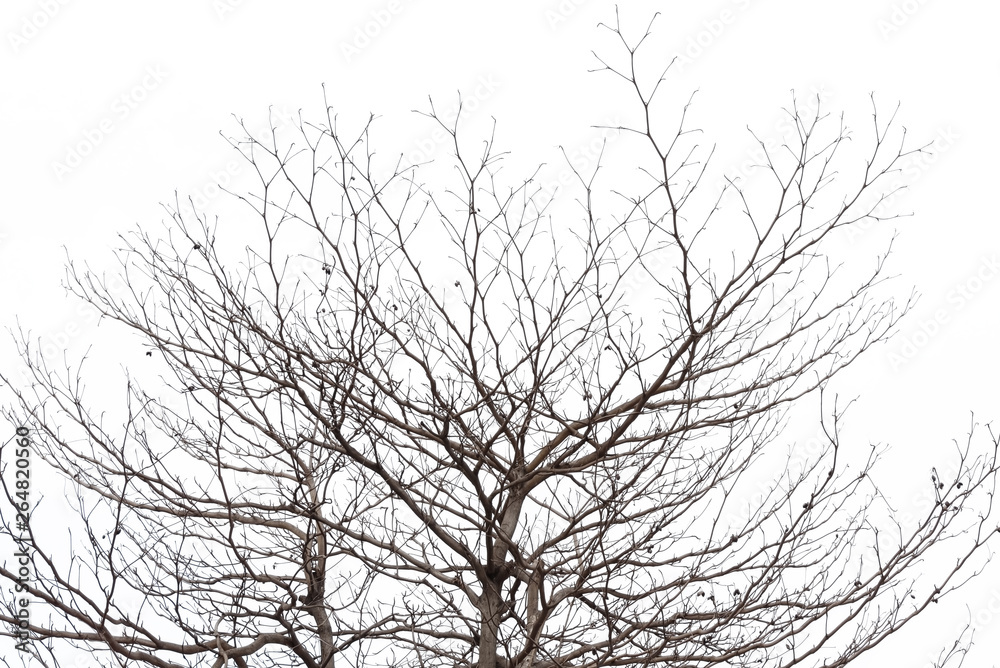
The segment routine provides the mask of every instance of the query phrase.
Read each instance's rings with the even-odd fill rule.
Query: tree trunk
[[[502,602],[499,583],[492,580],[485,582],[483,594],[480,600],[481,623],[480,628],[479,656],[476,664],[477,668],[501,668],[497,655],[498,635],[501,616]]]

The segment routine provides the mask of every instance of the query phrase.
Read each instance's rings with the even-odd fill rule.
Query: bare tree
[[[25,508],[7,474],[3,533],[33,555],[32,577],[21,583],[34,606],[29,630],[39,661],[56,666],[60,641],[94,652],[105,666],[474,666],[486,668],[633,666],[846,666],[973,575],[989,535],[997,437],[980,450],[972,433],[944,476],[928,472],[937,502],[914,524],[897,522],[870,474],[882,450],[840,443],[841,405],[820,401],[823,448],[786,451],[764,497],[753,498],[747,481],[782,453],[788,412],[888,334],[907,309],[878,298],[885,258],[876,259],[867,278],[849,284],[832,268],[825,252],[834,233],[875,217],[885,179],[909,152],[893,122],[873,116],[873,147],[851,170],[844,120],[789,111],[797,133],[761,168],[767,176],[752,194],[734,182],[715,200],[702,195],[707,158],[684,123],[664,132],[659,77],[647,83],[636,72],[638,47],[615,28],[624,59],[600,67],[623,81],[639,104],[641,125],[623,129],[647,154],[628,191],[597,199],[594,174],[577,173],[580,214],[568,220],[532,178],[505,186],[492,136],[472,159],[457,126],[427,114],[451,138],[453,172],[434,190],[419,180],[424,168],[377,160],[369,142],[370,123],[349,139],[328,107],[323,124],[297,123],[296,140],[251,138],[232,143],[259,175],[260,188],[239,198],[248,211],[235,236],[248,240],[244,259],[232,257],[224,226],[174,209],[164,237],[136,231],[119,254],[129,291],[117,296],[100,277],[69,264],[69,288],[104,314],[140,334],[148,346],[143,361],[169,370],[166,400],[146,382],[128,380],[127,422],[112,429],[83,399],[81,366],[55,370],[24,336],[18,340],[33,378],[30,387],[4,379],[18,397],[6,415],[29,431],[38,456],[68,479],[82,535],[14,524]],[[922,560],[944,544],[953,561],[941,572],[923,572]],[[10,604],[0,617],[14,636],[19,620]],[[19,571],[8,561],[0,575],[16,583]]]

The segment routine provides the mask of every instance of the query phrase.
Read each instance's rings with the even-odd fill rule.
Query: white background
[[[223,176],[235,156],[220,134],[239,135],[232,113],[256,129],[266,127],[268,106],[302,111],[306,119],[320,120],[325,83],[329,103],[352,123],[376,113],[375,146],[388,154],[413,153],[428,136],[409,111],[426,108],[429,94],[441,109],[466,100],[468,133],[482,135],[495,117],[499,147],[512,151],[511,170],[547,161],[549,178],[559,176],[559,146],[581,151],[602,134],[592,126],[629,118],[635,103],[610,76],[586,72],[597,64],[590,50],[619,54],[598,23],[614,21],[614,4],[607,0],[486,2],[423,0],[324,2],[317,0],[183,0],[167,3],[103,0],[5,0],[0,16],[0,118],[5,135],[0,170],[0,325],[30,329],[45,349],[79,359],[92,344],[116,354],[95,385],[144,359],[138,341],[81,313],[60,288],[66,255],[113,272],[109,251],[119,233],[164,219],[159,203],[190,195],[207,195],[208,212],[227,212],[214,183],[247,177],[246,167]],[[677,54],[692,61],[669,74],[664,94],[680,103],[698,88],[690,123],[705,129],[704,144],[718,143],[717,164],[739,166],[753,146],[745,126],[771,137],[794,90],[802,100],[821,92],[825,110],[844,113],[859,142],[870,141],[871,92],[887,115],[901,102],[899,117],[914,147],[942,137],[935,159],[911,164],[902,179],[911,189],[893,203],[896,211],[916,214],[838,242],[844,258],[874,258],[895,228],[900,231],[891,266],[901,300],[915,287],[922,297],[896,338],[866,356],[836,383],[841,396],[857,397],[848,432],[858,448],[875,441],[894,445],[889,473],[895,501],[904,508],[926,491],[930,468],[953,439],[964,439],[973,413],[978,422],[1000,421],[997,386],[1000,278],[992,268],[1000,251],[1000,227],[996,209],[1000,53],[996,36],[1000,4],[969,0],[838,0],[720,0],[713,2],[629,2],[620,12],[633,33],[660,10],[646,58],[664,65]],[[966,617],[975,620],[977,643],[965,666],[992,666],[1000,652],[1000,566],[992,564],[980,580],[861,665],[923,666]],[[0,343],[2,371],[18,377],[13,347],[6,335]]]

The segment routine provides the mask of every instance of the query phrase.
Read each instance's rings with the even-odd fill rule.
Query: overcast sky
[[[441,151],[415,123],[411,109],[450,108],[462,94],[470,133],[485,133],[495,118],[499,145],[512,153],[512,168],[549,162],[542,179],[558,180],[561,147],[584,159],[605,136],[595,126],[625,120],[636,111],[612,77],[587,72],[597,64],[590,50],[611,50],[610,33],[597,25],[614,20],[614,3],[604,0],[546,1],[373,0],[339,3],[314,0],[183,0],[155,3],[115,0],[5,0],[0,17],[0,112],[6,145],[0,165],[0,272],[3,327],[29,327],[44,349],[79,357],[92,344],[122,339],[118,360],[126,366],[143,355],[135,340],[93,322],[60,288],[66,256],[112,271],[109,252],[118,234],[165,218],[159,203],[193,195],[210,214],[227,212],[216,185],[239,184],[247,172],[220,134],[239,135],[233,114],[252,128],[266,128],[269,107],[320,119],[324,86],[329,103],[350,122],[377,114],[374,144],[385,153],[431,157]],[[716,160],[737,174],[753,153],[747,125],[764,137],[780,134],[783,106],[820,96],[824,110],[844,115],[859,141],[869,141],[873,92],[881,113],[896,109],[913,147],[933,142],[934,155],[908,162],[899,179],[910,189],[893,201],[893,211],[915,215],[837,240],[843,258],[873,261],[895,229],[900,232],[890,266],[901,300],[915,287],[922,297],[894,340],[869,352],[836,385],[843,396],[858,397],[848,428],[855,444],[892,443],[897,475],[894,501],[905,508],[925,493],[931,465],[969,430],[970,418],[1000,424],[997,340],[1000,324],[1000,221],[995,211],[1000,135],[997,131],[1000,3],[932,0],[719,0],[712,2],[628,2],[620,12],[625,25],[637,30],[658,10],[648,57],[652,65],[678,57],[663,94],[682,102],[698,89],[689,120],[705,130],[705,144],[717,143]],[[969,615],[977,626],[977,645],[965,666],[992,666],[1000,652],[1000,565],[992,564],[980,580],[866,665],[922,666]],[[17,375],[8,336],[0,344],[3,373]]]

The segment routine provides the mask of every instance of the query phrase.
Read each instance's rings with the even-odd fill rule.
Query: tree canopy
[[[428,166],[381,158],[373,149],[371,121],[353,135],[341,129],[332,107],[319,122],[297,121],[293,134],[232,141],[260,181],[251,192],[236,194],[245,209],[236,227],[177,204],[162,234],[144,228],[126,237],[119,255],[127,290],[115,293],[99,275],[70,264],[68,287],[109,319],[141,335],[147,357],[168,372],[160,388],[129,380],[126,424],[113,428],[83,399],[82,370],[52,368],[26,336],[20,343],[33,382],[29,388],[4,378],[16,396],[6,415],[32,434],[32,448],[70,483],[80,519],[71,538],[35,524],[16,526],[19,499],[6,469],[2,534],[33,555],[31,652],[52,666],[63,641],[93,652],[108,666],[475,666],[479,668],[638,666],[847,666],[966,580],[996,528],[990,517],[998,438],[970,435],[945,476],[933,475],[936,503],[910,527],[895,521],[872,473],[881,451],[839,440],[843,404],[823,401],[821,448],[785,450],[783,426],[791,407],[825,391],[830,379],[888,336],[909,307],[880,297],[885,255],[861,281],[842,280],[828,254],[833,234],[881,215],[885,179],[910,152],[894,122],[874,113],[860,159],[845,148],[853,133],[841,118],[788,111],[793,132],[767,160],[753,191],[733,180],[718,194],[703,186],[711,152],[699,146],[684,104],[676,127],[664,129],[663,75],[645,81],[636,60],[649,34],[631,42],[612,26],[623,48],[599,68],[622,82],[639,113],[639,126],[618,128],[645,155],[624,189],[604,193],[599,171],[575,172],[573,216],[530,175],[511,185],[492,135],[475,152],[462,143],[459,124],[426,114],[451,142],[450,173],[432,185],[421,180]],[[940,549],[954,560],[939,573],[922,574],[922,559]],[[764,495],[748,483],[778,456]],[[11,602],[0,616],[16,638],[19,620]],[[19,571],[7,561],[0,576],[17,583]]]

